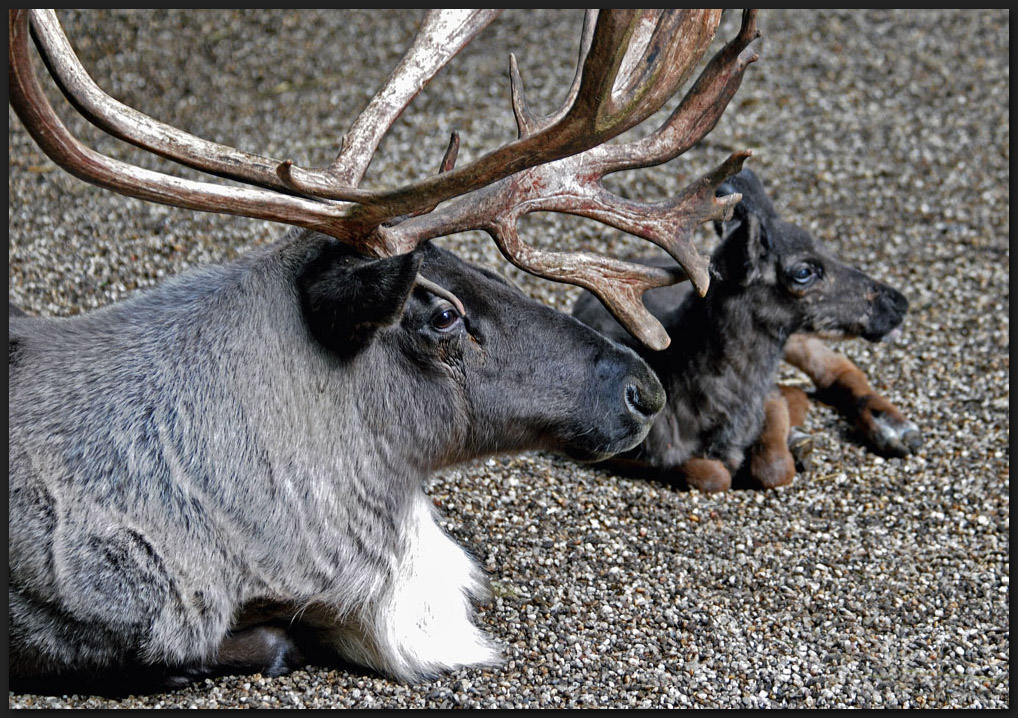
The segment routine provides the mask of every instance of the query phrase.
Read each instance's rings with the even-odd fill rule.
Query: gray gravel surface
[[[618,178],[619,190],[642,198],[662,197],[738,148],[753,149],[751,161],[788,217],[806,226],[843,257],[904,291],[912,303],[903,338],[894,344],[839,344],[925,433],[923,449],[906,459],[883,459],[867,451],[831,408],[817,404],[807,422],[817,442],[813,472],[778,490],[707,495],[627,478],[544,454],[494,458],[436,475],[425,488],[444,512],[446,529],[477,555],[490,573],[497,596],[479,618],[504,646],[506,664],[494,670],[467,670],[411,687],[358,671],[309,667],[282,678],[226,677],[160,695],[129,697],[8,695],[10,707],[1009,707],[1009,11],[764,11],[760,16],[759,57],[718,127],[702,145],[666,166]],[[313,166],[331,161],[342,132],[394,65],[420,17],[417,12],[279,11],[61,11],[69,35],[100,84],[125,102],[210,139]],[[192,213],[120,197],[74,180],[42,155],[9,111],[9,296],[33,313],[68,315],[106,304],[191,266],[224,260],[277,238],[284,228],[264,222]],[[508,102],[507,55],[517,53],[533,105],[549,112],[571,79],[580,18],[575,11],[508,11],[444,71],[393,129],[366,178],[369,185],[393,184],[435,171],[451,129],[463,135],[460,164],[516,135]],[[536,241],[625,253],[644,250],[640,243],[576,218],[557,216],[532,220],[523,230]],[[523,275],[505,263],[485,235],[457,235],[443,243],[512,277],[533,296],[568,311],[577,290]],[[94,147],[131,159],[134,152],[73,122]],[[739,17],[728,13],[718,38],[732,36]]]

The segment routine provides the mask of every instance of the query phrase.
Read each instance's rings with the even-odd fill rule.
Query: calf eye
[[[457,322],[460,318],[459,314],[453,307],[448,307],[437,312],[432,316],[431,321],[432,326],[436,329],[443,331],[451,329]]]
[[[817,278],[818,274],[812,265],[806,264],[801,264],[794,267],[790,270],[789,275],[794,283],[801,287],[809,285]]]

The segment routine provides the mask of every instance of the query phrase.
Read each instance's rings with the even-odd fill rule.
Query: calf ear
[[[411,292],[423,257],[417,252],[379,259],[367,258],[350,252],[346,247],[327,247],[305,267],[298,280],[304,314],[312,333],[323,345],[340,354],[351,355],[368,343],[378,330],[399,321]]]
[[[741,222],[730,229],[726,229],[725,237],[715,256],[715,264],[721,275],[729,281],[745,286],[753,282],[758,275],[762,262],[771,250],[771,242],[768,236],[766,225],[754,213],[745,213]]]
[[[714,229],[721,238],[730,233],[743,223],[748,215],[754,215],[766,222],[771,222],[778,217],[777,212],[760,179],[752,170],[746,168],[726,179],[716,190],[716,197],[738,193],[742,195],[742,199],[735,206],[732,219],[726,222],[714,222]]]
[[[738,232],[743,249],[745,266],[745,275],[744,284],[748,284],[756,279],[763,263],[772,250],[772,243],[768,233],[767,223],[754,213],[748,212]]]
[[[723,238],[743,224],[747,211],[745,206],[741,200],[733,207],[731,219],[723,221],[714,221],[713,226],[718,237]],[[715,196],[720,197],[729,195],[739,192],[728,180],[719,186],[715,192]]]

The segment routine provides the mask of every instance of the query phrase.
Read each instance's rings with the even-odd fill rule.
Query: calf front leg
[[[713,493],[726,491],[732,486],[732,474],[724,463],[718,460],[699,457],[690,458],[683,462],[660,465],[655,465],[641,459],[613,457],[598,464],[617,474],[629,477],[662,481],[680,489],[688,489],[695,488],[706,493]]]
[[[833,406],[849,420],[877,452],[889,456],[904,456],[917,450],[921,442],[921,435],[917,426],[906,418],[894,404],[874,390],[862,370],[845,356],[832,350],[816,337],[796,334],[791,337],[785,346],[785,360],[806,373],[817,388],[817,398]]]
[[[797,387],[785,385],[779,385],[779,390],[787,406],[789,429],[787,439],[787,445],[794,459],[796,472],[808,472],[812,467],[811,457],[814,444],[813,437],[800,428],[804,424],[810,405],[810,399],[803,390]]]
[[[717,460],[697,457],[686,460],[674,470],[682,481],[689,487],[696,488],[707,493],[726,491],[730,488],[732,481],[731,474],[725,464]]]
[[[783,391],[776,390],[769,394],[764,404],[764,421],[761,433],[749,450],[748,461],[748,473],[753,482],[761,488],[773,488],[791,483],[794,478],[796,467],[795,459],[789,446],[790,432],[792,425],[790,408]],[[796,405],[796,417],[800,424],[806,412]]]

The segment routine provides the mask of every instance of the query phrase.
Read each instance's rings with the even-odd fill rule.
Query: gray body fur
[[[526,298],[506,282],[427,244],[405,257],[369,262],[327,238],[294,232],[281,241],[230,264],[195,270],[123,302],[74,318],[9,317],[9,478],[10,668],[12,680],[113,674],[131,667],[150,667],[161,675],[194,676],[224,668],[284,673],[309,649],[294,643],[298,628],[328,657],[363,664],[408,682],[454,667],[498,662],[498,649],[471,623],[472,601],[485,597],[486,580],[476,563],[439,529],[420,483],[435,469],[485,454],[542,448],[598,459],[641,441],[664,396],[644,362],[571,319]],[[441,332],[428,322],[451,304],[412,286],[417,270],[460,297],[468,315]],[[253,626],[259,649],[229,640]]]
[[[732,221],[716,227],[722,239],[711,260],[712,281],[707,295],[701,300],[686,283],[652,290],[645,295],[645,303],[668,331],[673,343],[661,353],[640,347],[590,293],[580,296],[572,315],[618,342],[632,346],[649,362],[667,390],[667,403],[644,442],[617,458],[618,468],[646,470],[666,477],[693,457],[719,461],[734,475],[743,464],[747,450],[760,434],[764,419],[764,402],[775,386],[776,375],[788,338],[797,332],[831,338],[862,336],[875,342],[901,324],[908,304],[899,292],[835,258],[803,229],[780,218],[757,175],[746,168],[722,184],[719,193],[742,193]],[[796,283],[793,272],[808,272],[808,283]],[[647,262],[669,267],[669,258]]]

